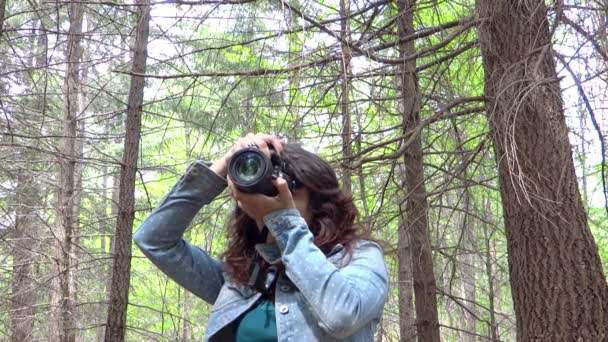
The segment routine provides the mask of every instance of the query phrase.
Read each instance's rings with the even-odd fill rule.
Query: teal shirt
[[[267,299],[261,301],[243,316],[238,324],[236,334],[236,342],[277,342],[277,333],[275,315],[275,308],[273,302]]]

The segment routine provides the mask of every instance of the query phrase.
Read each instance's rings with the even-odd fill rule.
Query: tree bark
[[[105,342],[122,342],[125,338],[130,272],[132,229],[134,217],[134,196],[141,125],[141,118],[145,80],[140,76],[132,76],[128,102],[126,125],[126,134],[124,146],[124,153],[121,166],[119,198],[119,209],[116,227],[114,256],[107,322],[105,333]],[[134,46],[132,72],[138,74],[145,74],[147,55],[147,44],[149,33],[150,5],[148,0],[138,0],[138,21]]]
[[[478,0],[476,6],[479,19],[484,21],[479,27],[479,38],[485,71],[485,92],[488,99],[487,109],[499,171],[500,184],[506,229],[511,286],[516,319],[518,341],[603,341],[607,339],[608,315],[608,287],[603,273],[597,246],[590,231],[578,187],[553,55],[547,9],[543,0]]]
[[[413,273],[408,228],[406,224],[407,220],[405,204],[401,203],[400,206],[398,245],[397,253],[398,261],[398,292],[399,314],[399,321],[400,341],[406,341],[415,342],[417,338],[416,333],[414,306],[413,279]],[[405,188],[404,181],[406,177],[405,172],[405,165],[399,164],[399,176],[402,181],[402,188]]]
[[[342,41],[341,46],[342,56],[341,81],[340,110],[342,114],[342,153],[343,157],[342,178],[342,188],[345,192],[352,193],[352,172],[350,167],[350,163],[352,152],[352,133],[351,114],[349,102],[350,96],[351,64],[351,49],[349,45],[350,39],[350,26],[348,18],[350,14],[350,4],[349,0],[340,0],[340,15],[342,19],[340,22],[341,27],[340,36]]]
[[[35,310],[33,306],[35,298],[32,277],[36,246],[36,236],[31,236],[35,232],[37,207],[40,202],[39,196],[34,177],[29,174],[27,170],[17,170],[16,206],[15,225],[12,237],[13,242],[11,248],[13,260],[13,266],[11,282],[12,291],[10,305],[11,331],[10,341],[15,342],[26,342],[32,340]]]
[[[66,55],[67,69],[64,84],[64,116],[63,123],[61,155],[59,159],[60,168],[59,177],[58,210],[53,256],[53,270],[55,275],[51,285],[51,309],[50,332],[52,340],[74,342],[75,338],[73,323],[74,307],[74,300],[70,291],[72,238],[74,227],[74,196],[76,153],[76,134],[77,116],[79,112],[78,92],[79,88],[79,65],[81,53],[80,40],[82,29],[83,7],[79,0],[73,0],[68,7],[70,25],[68,33]]]
[[[10,315],[11,321],[10,338],[11,342],[27,342],[33,339],[33,334],[36,311],[34,305],[37,299],[38,292],[35,286],[36,275],[34,271],[39,261],[37,257],[40,253],[41,244],[39,239],[41,223],[38,218],[38,214],[42,205],[40,195],[44,191],[37,180],[40,175],[33,170],[28,170],[24,167],[16,170],[17,185],[15,191],[15,224],[14,231],[11,235],[14,242],[11,249],[13,260],[13,269],[11,281],[11,288]],[[31,62],[37,66],[46,64],[47,46],[47,38],[43,28],[44,24],[40,19],[35,43],[31,46],[35,46],[36,56]],[[36,112],[44,113],[46,109],[46,76],[40,85],[30,83],[30,87],[35,88],[39,85],[43,87],[33,101],[33,106]],[[23,149],[20,153],[23,157],[24,163],[28,165],[31,161],[40,159],[39,154],[33,150]],[[7,2],[0,3],[0,24],[4,19],[4,7]],[[0,89],[3,89],[3,84],[0,84]]]
[[[287,110],[293,124],[293,127],[289,127],[288,135],[291,140],[296,143],[300,143],[304,132],[303,116],[300,116],[300,112],[298,107],[293,105],[298,103],[299,85],[299,75],[296,73],[291,73],[288,78],[289,82],[289,85],[287,97]],[[288,44],[288,63],[291,64],[303,58],[302,49],[302,44],[298,40],[301,38],[297,32],[295,33],[287,34]],[[295,30],[298,24],[298,15],[293,11],[285,11],[284,19],[286,23],[286,27],[288,31]],[[300,6],[299,0],[293,0],[289,3],[298,9]]]
[[[7,0],[0,0],[0,41],[2,41],[3,37],[4,30],[4,26],[5,16],[7,4]]]
[[[461,229],[460,235],[458,259],[458,267],[462,276],[462,289],[464,301],[460,305],[465,324],[459,340],[467,342],[475,342],[476,334],[476,312],[475,253],[477,249],[475,245],[474,221],[469,214],[472,209],[472,195],[469,187],[470,183],[468,180],[470,176],[466,175],[463,178],[463,191],[462,195],[463,205]],[[467,162],[468,152],[463,148],[466,137],[465,133],[459,130],[456,120],[451,119],[451,123],[454,130],[455,139],[457,143],[457,147],[458,157],[463,165]]]
[[[489,340],[493,342],[499,341],[498,325],[496,317],[496,309],[495,300],[496,296],[495,285],[495,274],[494,270],[495,254],[495,248],[492,242],[492,237],[495,231],[490,231],[487,222],[483,222],[483,229],[485,248],[485,253],[484,258],[486,275],[487,279],[488,304],[489,318],[488,322]],[[486,217],[491,217],[491,208],[489,204],[490,199],[484,199],[484,213],[486,213]]]
[[[407,148],[404,153],[405,177],[404,181],[405,185],[404,189],[407,195],[404,205],[405,219],[404,229],[408,235],[411,254],[413,281],[415,300],[417,336],[420,342],[435,342],[440,340],[436,295],[436,286],[431,247],[428,230],[428,206],[424,183],[422,142],[419,134]],[[403,118],[402,128],[404,132],[414,129],[420,125],[420,109],[418,84],[416,72],[416,59],[413,58],[399,65],[400,89],[400,99]],[[415,0],[398,0],[397,7],[399,12],[398,25],[399,37],[405,37],[414,34],[413,17],[415,5]],[[399,52],[400,58],[415,55],[416,51],[414,41],[410,40],[399,44]]]

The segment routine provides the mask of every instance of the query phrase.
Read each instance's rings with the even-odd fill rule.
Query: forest
[[[246,133],[278,134],[329,160],[338,175],[343,190],[353,195],[359,214],[357,224],[383,245],[390,276],[388,298],[375,335],[375,341],[585,341],[608,341],[608,161],[608,0],[0,0],[0,341],[202,341],[212,307],[164,275],[132,242],[133,233],[194,161],[215,161]],[[217,258],[226,247],[228,217],[235,205],[227,190],[197,214],[184,238]]]

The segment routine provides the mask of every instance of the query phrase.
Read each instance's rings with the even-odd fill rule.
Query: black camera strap
[[[268,296],[272,293],[272,289],[277,277],[277,272],[276,267],[271,266],[267,270],[263,270],[262,267],[263,259],[257,250],[253,253],[255,253],[250,265],[249,272],[249,279],[247,284],[251,288]],[[266,241],[269,231],[265,225],[258,237],[258,243],[263,243]]]

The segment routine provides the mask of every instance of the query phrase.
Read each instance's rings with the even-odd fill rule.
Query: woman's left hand
[[[296,208],[291,192],[285,179],[280,177],[272,181],[278,191],[278,195],[274,197],[270,197],[262,194],[257,194],[241,192],[228,176],[228,185],[232,193],[232,197],[237,201],[237,205],[259,224],[262,224],[264,216],[276,210],[291,208]]]

